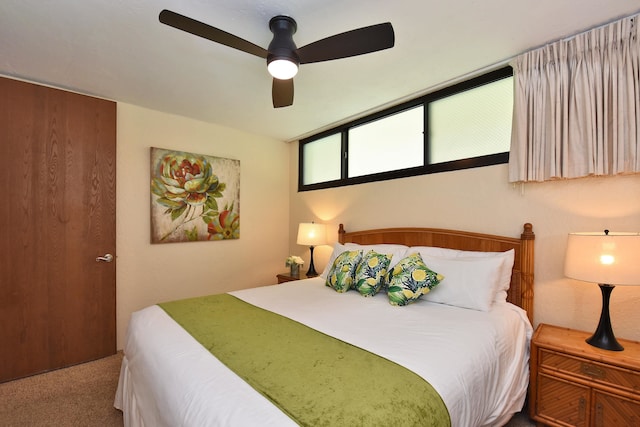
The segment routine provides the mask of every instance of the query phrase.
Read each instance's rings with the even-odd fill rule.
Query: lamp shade
[[[565,264],[565,275],[570,278],[593,283],[615,285],[640,285],[640,233],[632,233],[608,232],[599,232],[570,233],[568,237]]]
[[[299,225],[297,237],[297,244],[301,245],[312,246],[324,245],[326,242],[326,227],[324,224],[308,223],[300,223]]]

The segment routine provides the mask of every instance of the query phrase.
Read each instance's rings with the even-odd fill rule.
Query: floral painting
[[[151,147],[151,243],[160,243],[237,239],[240,235],[239,197],[240,189],[240,162],[237,160]]]

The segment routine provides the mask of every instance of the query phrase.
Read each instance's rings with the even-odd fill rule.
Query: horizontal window
[[[419,166],[423,165],[424,151],[424,139],[423,135],[424,107],[420,105],[349,129],[348,138],[348,176],[352,177],[368,175]]]
[[[302,146],[304,163],[300,166],[304,176],[303,181],[307,183],[317,183],[333,181],[341,179],[341,134],[338,133],[329,135],[323,138],[312,141]]]
[[[299,161],[299,191],[341,186],[453,170],[484,166],[508,162],[513,100],[513,81],[511,68],[507,67],[433,93],[300,141]]]

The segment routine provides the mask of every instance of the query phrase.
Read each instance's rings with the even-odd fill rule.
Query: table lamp
[[[314,267],[313,252],[315,246],[326,244],[326,226],[323,224],[318,224],[311,222],[313,223],[300,223],[299,225],[297,237],[297,244],[310,246],[310,260],[309,269],[306,274],[307,277],[312,277],[319,276]]]
[[[609,311],[610,296],[615,285],[640,285],[640,233],[631,233],[611,232],[605,230],[601,232],[570,233],[568,237],[564,271],[567,277],[587,282],[598,283],[602,294],[602,309],[599,324],[594,334],[586,340],[590,345],[607,350],[618,351],[623,350],[623,346],[619,344],[614,335],[612,328]]]

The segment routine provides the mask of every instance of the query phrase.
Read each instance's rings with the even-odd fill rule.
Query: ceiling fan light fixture
[[[297,74],[298,70],[298,64],[290,59],[286,58],[274,58],[268,63],[267,67],[269,72],[274,78],[282,80],[287,80],[293,78]]]
[[[308,44],[298,49],[293,39],[297,29],[297,23],[293,18],[285,15],[274,16],[269,22],[269,28],[274,35],[267,49],[220,29],[180,14],[164,9],[158,14],[161,23],[237,50],[266,59],[268,71],[272,77],[272,99],[274,108],[286,107],[292,105],[294,92],[293,77],[297,74],[299,65],[351,57],[374,52],[393,47],[395,40],[393,28],[390,22],[363,27],[324,38]]]

